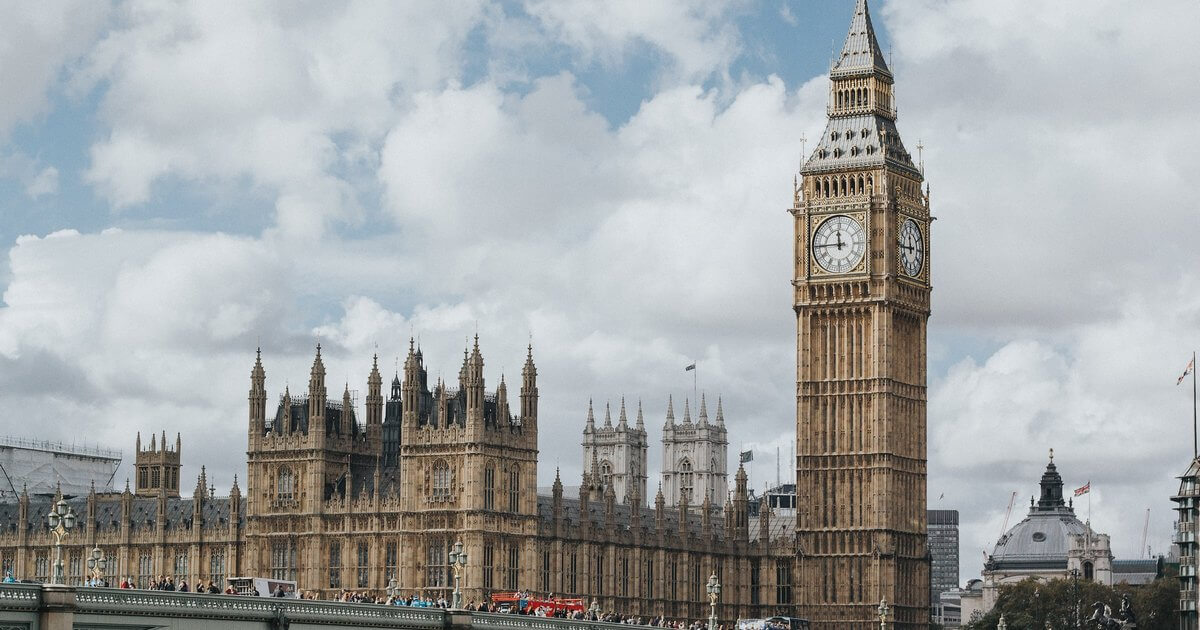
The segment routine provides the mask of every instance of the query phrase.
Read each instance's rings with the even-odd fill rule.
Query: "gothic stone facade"
[[[827,127],[804,166],[791,211],[794,218],[794,307],[797,320],[797,536],[801,614],[824,628],[862,628],[878,620],[876,607],[886,598],[898,627],[924,628],[929,622],[929,561],[926,536],[926,324],[930,311],[929,235],[930,211],[922,170],[914,164],[897,131],[893,78],[877,43],[865,0],[858,1],[844,48],[831,69]]]
[[[129,492],[69,499],[81,517],[81,530],[67,538],[68,579],[82,582],[78,561],[96,544],[112,557],[110,575],[132,575],[144,584],[159,573],[194,582],[243,574],[293,579],[302,587],[329,596],[343,589],[381,592],[393,578],[404,592],[448,597],[453,585],[447,554],[454,542],[463,541],[469,561],[461,580],[467,601],[479,601],[491,592],[520,589],[595,599],[602,608],[642,615],[694,619],[708,615],[704,583],[714,571],[722,582],[722,619],[793,613],[795,551],[790,539],[751,538],[751,530],[769,532],[770,509],[760,510],[756,529],[751,527],[745,471],[738,470],[735,492],[720,506],[708,497],[699,505],[668,506],[660,490],[651,508],[641,501],[618,503],[615,486],[594,472],[585,473],[578,497],[567,497],[557,477],[550,495],[537,495],[538,413],[537,372],[530,348],[512,406],[503,376],[495,392],[486,392],[478,341],[465,355],[456,390],[439,381],[429,388],[422,352],[410,345],[402,379],[393,380],[389,401],[384,399],[378,365],[371,368],[363,421],[357,419],[348,389],[337,403],[327,400],[324,361],[317,349],[306,394],[296,397],[286,390],[268,417],[266,373],[259,355],[250,374],[247,477],[244,501],[236,482],[229,498],[217,498],[201,476],[192,499],[171,498],[165,486],[146,499]],[[53,554],[44,516],[53,498],[24,496],[18,504],[0,505],[0,562],[21,578],[48,579]],[[398,454],[384,453],[389,431],[397,437]]]

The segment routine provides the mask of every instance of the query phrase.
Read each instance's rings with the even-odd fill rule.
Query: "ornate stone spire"
[[[604,428],[608,429],[612,429],[613,427],[611,419],[611,414],[610,403],[606,402],[605,416],[604,423]]]
[[[592,399],[589,399],[589,403],[586,422],[584,434],[595,432],[595,423]]]
[[[684,417],[683,421],[685,425],[689,425],[693,423],[692,422],[690,412],[690,403],[689,399],[685,398],[685,402]]]
[[[707,412],[705,394],[701,393],[701,398],[699,414],[698,419],[698,425],[703,426],[708,426],[708,416]]]
[[[834,63],[831,72],[831,76],[838,76],[881,73],[888,77],[892,76],[879,45],[872,24],[866,0],[857,0],[855,11],[848,34],[839,57]]]
[[[641,431],[645,430],[644,420],[642,406],[642,402],[639,398],[636,425],[637,430]]]
[[[628,424],[624,397],[622,397],[619,411],[618,430],[623,432],[628,430]]]
[[[675,424],[675,418],[673,404],[673,397],[669,395],[668,407],[667,412],[665,425],[664,429],[673,429]]]
[[[724,426],[723,408],[722,403],[722,399],[719,395],[716,416],[716,423],[720,426]]]

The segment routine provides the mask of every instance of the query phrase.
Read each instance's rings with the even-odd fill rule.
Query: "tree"
[[[1011,629],[1043,629],[1048,627],[1058,630],[1083,629],[1093,613],[1093,607],[1096,601],[1110,606],[1114,614],[1118,611],[1122,593],[1129,593],[1134,611],[1138,618],[1140,630],[1170,630],[1173,626],[1175,601],[1178,597],[1178,581],[1165,577],[1147,586],[1130,586],[1122,584],[1118,589],[1087,580],[1060,579],[1044,580],[1029,578],[1018,583],[1001,586],[995,607],[976,621],[964,626],[973,630],[994,630],[1002,614],[1005,618],[1006,624]]]

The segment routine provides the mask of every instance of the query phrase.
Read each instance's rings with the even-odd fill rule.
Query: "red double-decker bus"
[[[498,607],[501,612],[509,612],[514,608],[519,612],[524,612],[528,614],[538,614],[539,609],[547,616],[552,616],[561,611],[571,614],[577,611],[586,611],[583,598],[565,598],[550,596],[544,596],[527,592],[497,592],[490,595],[490,601]]]

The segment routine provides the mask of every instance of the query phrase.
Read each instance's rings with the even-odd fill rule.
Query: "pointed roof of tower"
[[[611,429],[612,427],[610,403],[606,402],[605,416],[604,423],[604,428]]]
[[[722,403],[722,399],[719,395],[716,416],[716,423],[721,426],[725,425],[724,424],[723,409]]]
[[[589,402],[585,429],[585,433],[591,432],[595,430],[595,423],[593,407],[593,403],[592,399],[589,399]]]
[[[875,34],[869,12],[867,0],[857,0],[853,18],[839,58],[835,61],[830,76],[842,76],[854,74],[878,72],[891,77],[891,72],[887,65]]]
[[[692,423],[690,412],[690,406],[689,399],[685,398],[685,405],[683,423],[687,425]]]
[[[618,426],[618,430],[624,431],[628,429],[627,417],[624,397],[622,395],[619,413]]]
[[[378,368],[378,357],[377,353],[373,354],[373,359],[372,368],[369,374],[369,382],[381,382],[381,375]]]
[[[669,395],[668,406],[665,425],[665,428],[673,428],[675,418],[674,414],[673,401],[673,396]]]
[[[261,359],[261,347],[256,348],[256,359],[251,374],[253,381],[260,382],[266,377]]]
[[[644,431],[644,420],[642,406],[642,402],[639,398],[636,425],[636,429]]]
[[[707,412],[705,394],[701,394],[700,411],[699,410],[698,423],[699,425],[708,426],[708,416]]]
[[[321,345],[319,342],[316,346],[316,353],[311,371],[312,376],[319,374],[324,375],[325,371],[321,354]]]

